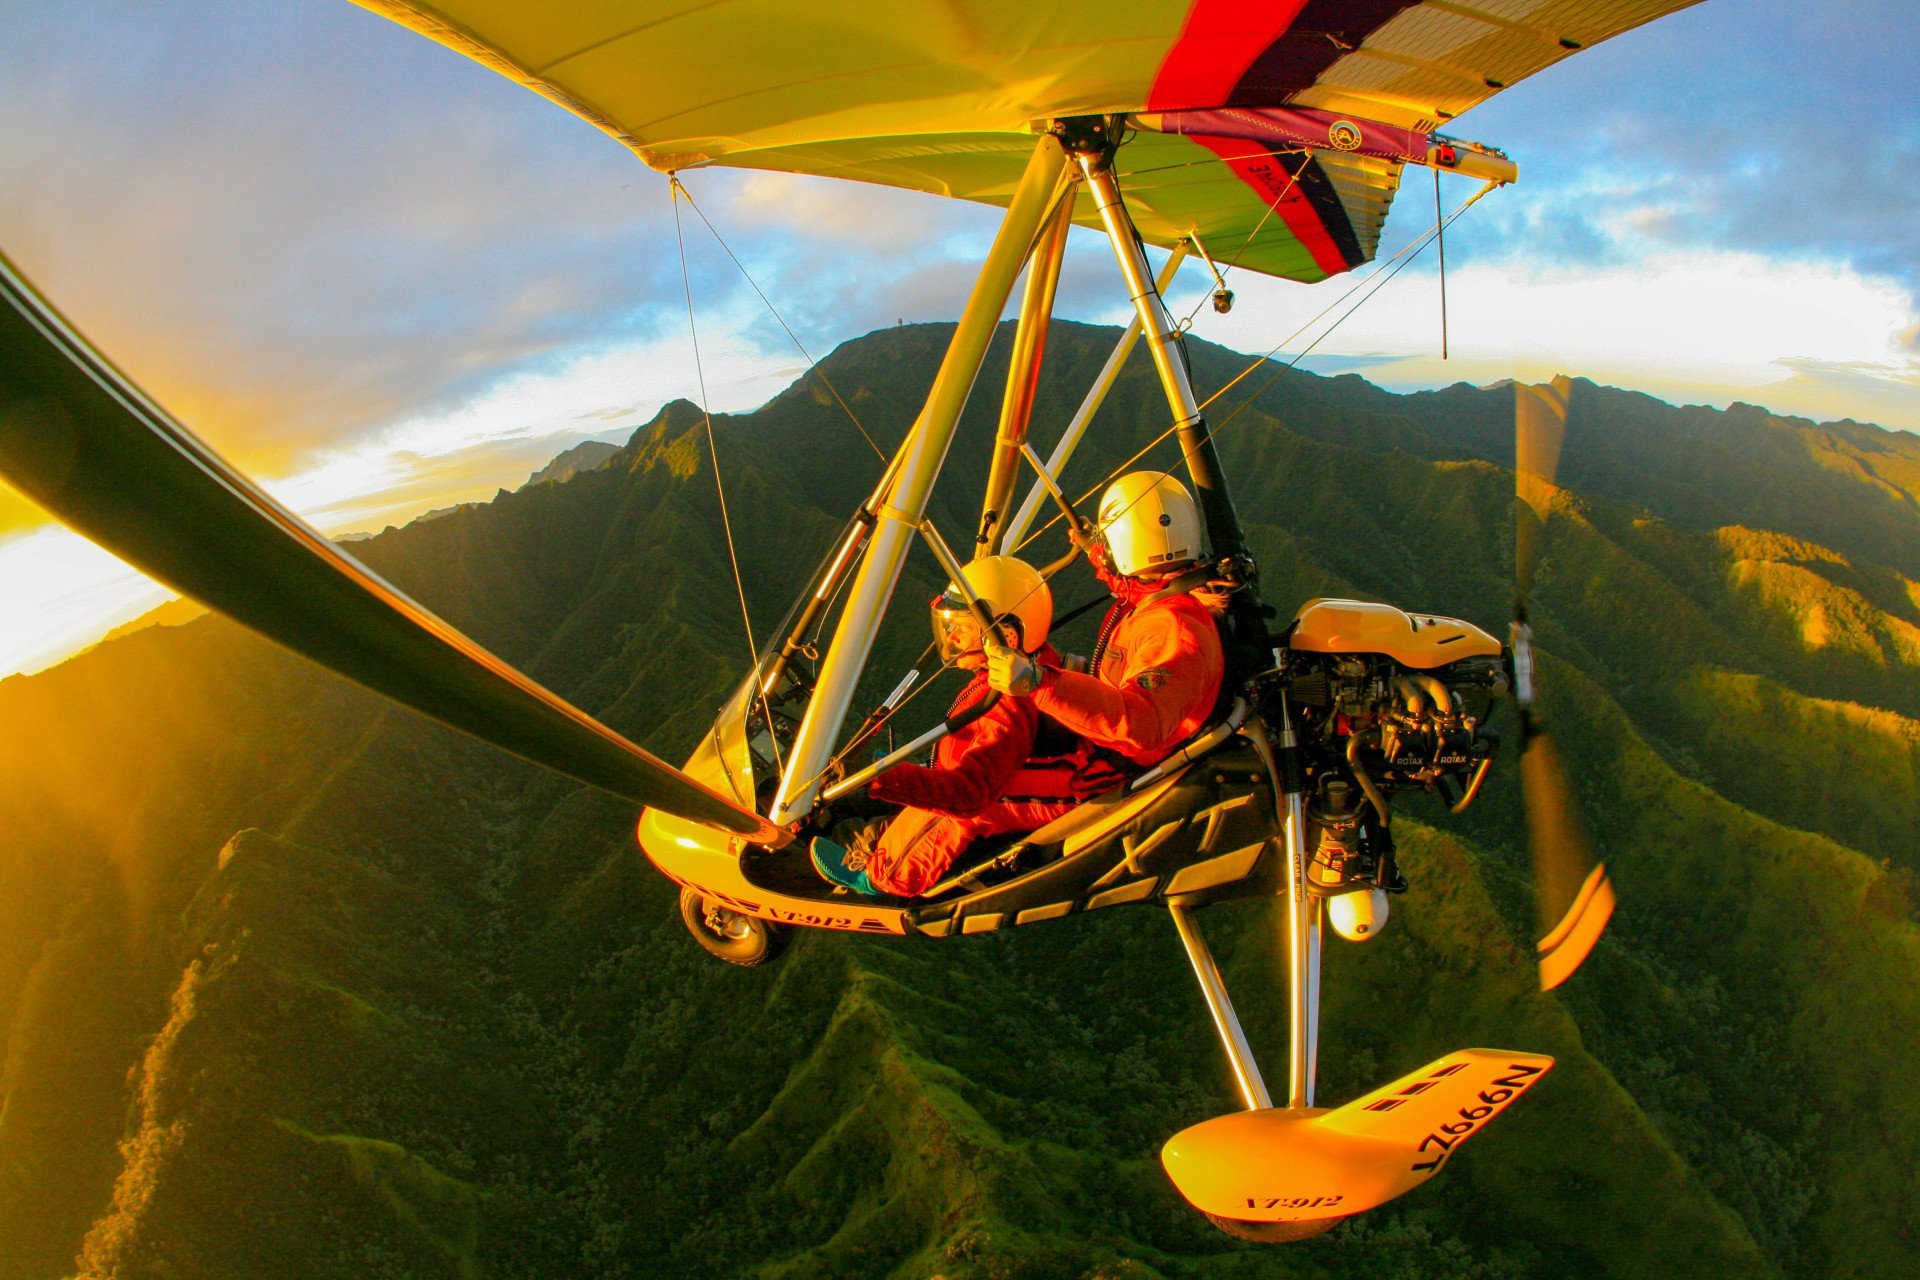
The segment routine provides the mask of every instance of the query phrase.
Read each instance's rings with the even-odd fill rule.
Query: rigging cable
[[[940,677],[956,667],[952,662],[942,664],[899,702],[876,718],[870,715],[869,720],[829,761],[807,785],[812,786],[824,779],[834,768],[844,766],[847,759],[885,728],[919,696],[937,683]],[[1050,634],[1059,631],[1096,607],[1113,604],[1112,597],[1104,593],[1075,607],[1054,620],[1050,627]],[[910,666],[916,671],[933,653],[934,645],[929,645]],[[1096,646],[1096,654],[1104,645],[1104,635],[1100,646]]]
[[[833,755],[805,785],[810,788],[819,785],[836,767],[844,767],[847,758],[871,740],[892,722],[895,717],[923,693],[936,684],[942,675],[955,668],[951,662],[938,665],[931,675],[921,681],[898,703],[880,717],[862,725],[849,742]],[[920,662],[930,655],[934,646],[930,645],[914,663],[911,669],[917,670]]]
[[[1261,217],[1217,275],[1221,288],[1225,288],[1225,278],[1235,267],[1268,221],[1291,192],[1306,166],[1304,162],[1291,169],[1287,183],[1268,205]],[[1202,307],[1208,300],[1209,295],[1203,294],[1180,326],[1183,330],[1189,328]],[[1272,151],[1264,154],[1276,158],[1293,152],[1289,151]]]
[[[1208,429],[1205,440],[1214,440],[1236,418],[1254,403],[1405,267],[1453,221],[1498,185],[1489,182],[1426,232],[1383,263],[1377,264],[1374,272],[1353,284],[1349,289],[1262,356],[1255,358],[1245,369],[1198,406],[1203,411],[1232,388],[1271,360],[1280,350],[1363,289],[1365,294],[1278,370],[1216,426]],[[1177,423],[1154,438],[1082,495],[1075,506],[1094,496],[1103,486],[1179,430]],[[1064,518],[1058,515],[1027,537],[1016,551],[1039,538]]]
[[[809,365],[809,371],[816,374],[859,432],[883,463],[887,461],[888,455],[879,445],[795,333],[728,244],[676,177],[670,179],[679,197],[683,197],[762,302]]]
[[[1200,404],[1202,410],[1208,408],[1241,381],[1255,372],[1287,345],[1363,289],[1384,283],[1416,257],[1443,229],[1494,188],[1490,183],[1472,195],[1449,215],[1387,260],[1376,264],[1373,272],[1358,280],[1341,295],[1263,355],[1255,358],[1241,372]],[[1351,309],[1291,360],[1286,367],[1291,368],[1351,314]],[[1372,296],[1371,290],[1355,306],[1355,310]],[[1378,279],[1384,271],[1387,278]]]
[[[1398,260],[1391,270],[1375,273],[1364,282],[1369,285],[1365,294],[1350,308],[1296,354],[1256,391],[1234,408],[1219,425],[1210,429],[1207,438],[1213,439],[1244,411],[1250,407],[1287,372],[1294,368],[1298,363],[1416,258],[1425,247],[1443,235],[1445,227],[1458,218],[1499,184],[1488,182],[1410,246],[1411,251],[1395,255]],[[1214,402],[1228,388],[1222,388],[1201,405],[1203,409]]]
[[[1436,210],[1440,305],[1442,346],[1442,360],[1449,359],[1446,284],[1446,263],[1444,245],[1444,235],[1445,221],[1441,218],[1442,208],[1440,188],[1440,170],[1437,166],[1433,170],[1435,212]]]
[[[708,396],[698,338],[688,262],[678,201],[685,192],[676,175],[668,174],[670,187],[692,348],[700,394],[700,403],[728,554],[749,650],[748,673],[756,671],[759,660],[759,650],[755,641],[727,505],[708,400]],[[778,738],[766,694],[762,691],[761,700],[769,737],[778,764],[780,755]]]

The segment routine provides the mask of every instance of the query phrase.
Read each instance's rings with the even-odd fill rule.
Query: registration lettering
[[[1433,1173],[1443,1165],[1454,1147],[1529,1087],[1544,1069],[1520,1064],[1508,1064],[1505,1075],[1495,1079],[1491,1086],[1478,1092],[1476,1103],[1457,1109],[1457,1118],[1441,1124],[1436,1130],[1425,1135],[1416,1148],[1416,1154],[1432,1153],[1432,1158],[1412,1164],[1411,1171]]]
[[[801,926],[881,933],[890,933],[883,918],[872,916],[836,916],[813,912],[798,911],[738,898],[721,891],[695,886],[703,894],[745,914],[771,919]]]
[[[1344,1199],[1344,1195],[1334,1194],[1311,1197],[1245,1197],[1245,1204],[1248,1209],[1259,1210],[1325,1208],[1335,1207]]]

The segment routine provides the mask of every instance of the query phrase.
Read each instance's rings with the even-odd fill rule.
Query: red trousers
[[[870,822],[846,842],[850,851],[867,852],[866,872],[876,888],[899,897],[919,896],[937,884],[963,852],[976,838],[1032,831],[1071,811],[1077,804],[1073,800],[996,801],[962,818],[909,806],[884,823]]]

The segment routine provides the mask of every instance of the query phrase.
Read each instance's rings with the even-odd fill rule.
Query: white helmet
[[[1110,568],[1117,574],[1130,577],[1148,571],[1177,568],[1203,557],[1202,523],[1194,500],[1181,482],[1166,473],[1139,471],[1120,477],[1107,488],[1100,501],[1098,525],[1108,547]]]
[[[1010,555],[978,558],[963,567],[962,576],[968,588],[998,621],[1010,621],[1018,627],[1017,647],[1030,654],[1044,643],[1051,627],[1053,604],[1050,588],[1037,569]],[[959,628],[967,643],[951,640],[957,624],[974,622],[965,597],[956,584],[949,584],[948,590],[932,602],[932,622],[942,659],[946,661],[981,647],[972,627]]]
[[[1364,887],[1337,895],[1327,901],[1328,922],[1343,939],[1356,942],[1369,940],[1383,929],[1389,916],[1388,895],[1379,887]]]

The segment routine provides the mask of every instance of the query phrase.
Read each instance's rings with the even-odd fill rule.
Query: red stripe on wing
[[[1307,0],[1271,0],[1267,3],[1250,3],[1246,0],[1196,0],[1179,37],[1164,59],[1148,96],[1148,111],[1224,105],[1228,102],[1237,84],[1260,57],[1283,35]]]
[[[1339,274],[1358,264],[1347,259],[1299,183],[1293,180],[1288,162],[1309,163],[1306,156],[1276,156],[1255,142],[1204,135],[1188,135],[1192,140],[1219,155],[1230,170],[1258,196],[1264,205],[1275,206],[1275,215],[1311,254],[1317,266],[1328,275]]]

